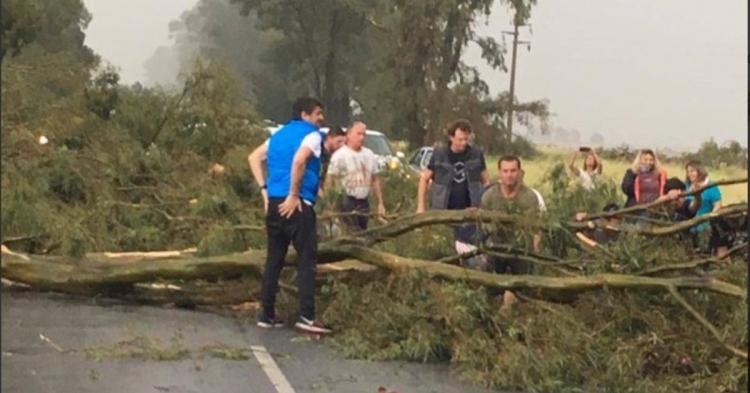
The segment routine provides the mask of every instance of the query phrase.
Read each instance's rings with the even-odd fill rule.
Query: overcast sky
[[[586,141],[595,131],[605,136],[608,145],[625,142],[640,146],[696,148],[701,141],[714,137],[719,143],[735,138],[747,146],[747,0],[540,0],[532,12],[532,32],[522,27],[522,38],[531,40],[531,51],[519,47],[517,66],[516,95],[522,100],[549,98],[553,125],[580,131]],[[168,23],[195,4],[197,0],[83,0],[94,17],[87,31],[86,43],[105,59],[119,68],[124,84],[145,79],[143,64],[159,46],[169,45]],[[495,93],[507,89],[509,75],[482,67],[478,50],[470,50],[465,58],[469,63],[479,64],[483,75]],[[481,22],[480,31],[501,40],[501,30],[510,30],[510,15],[505,7],[497,5],[487,25]]]

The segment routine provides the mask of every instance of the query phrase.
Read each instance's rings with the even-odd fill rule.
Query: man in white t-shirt
[[[347,131],[347,144],[334,153],[330,161],[326,183],[343,189],[345,196],[341,208],[342,213],[359,213],[350,217],[346,217],[344,221],[355,230],[367,230],[368,216],[370,211],[369,196],[372,190],[377,201],[377,211],[380,216],[385,215],[385,209],[380,182],[377,156],[371,150],[364,146],[364,142],[366,135],[366,125],[361,122],[355,122]]]

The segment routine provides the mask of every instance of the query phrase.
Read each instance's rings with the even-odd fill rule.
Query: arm
[[[320,181],[318,189],[318,197],[321,198],[323,197],[327,188],[327,185],[329,185],[328,174],[328,167],[327,165],[323,167],[322,166]]]
[[[427,190],[430,181],[433,175],[433,171],[429,169],[424,169],[421,174],[419,182],[418,190],[417,203],[417,213],[421,213],[425,212],[425,202]]]
[[[261,193],[264,203],[264,210],[267,211],[268,203],[268,198],[267,189],[265,188],[266,182],[262,164],[267,159],[268,147],[267,143],[263,143],[254,150],[248,157],[248,162],[253,176],[256,182],[261,189]]]
[[[715,212],[722,208],[723,206],[721,198],[721,194],[717,187],[719,186],[715,186],[716,190],[712,192],[716,194],[715,202],[714,203],[713,210],[711,211]]]
[[[546,211],[546,207],[542,196],[539,192],[534,189],[532,190],[537,198],[538,208],[536,215],[542,215]],[[541,253],[542,232],[538,232],[533,235],[532,245],[535,253]]]
[[[541,245],[542,237],[541,233],[535,233],[533,236],[533,249],[535,253],[541,253]]]
[[[480,179],[482,186],[482,187],[486,188],[490,183],[490,177],[487,169],[486,160],[484,155],[482,152],[481,159],[481,167],[482,171],[480,174]]]
[[[693,197],[688,207],[689,212],[694,215],[699,209],[702,203],[703,199],[703,192],[696,192]],[[693,184],[692,191],[700,191],[704,187],[702,183]]]
[[[487,187],[490,183],[491,182],[489,174],[487,170],[485,169],[481,172],[480,177],[481,175],[481,183],[483,187]]]
[[[574,175],[578,176],[579,174],[579,169],[577,168],[575,163],[577,159],[579,152],[575,151],[571,157],[571,160],[569,164],[569,168]]]
[[[695,214],[699,209],[702,203],[702,193],[697,193],[699,194],[695,194],[693,199],[690,204],[688,208],[691,214]]]
[[[332,189],[336,186],[340,172],[338,171],[340,161],[338,156],[334,154],[331,158],[327,169],[324,187],[327,190]]]
[[[593,148],[592,148],[591,152],[595,159],[597,163],[597,173],[601,175],[603,171],[603,163],[599,156],[598,156]]]
[[[305,166],[307,162],[314,154],[312,150],[304,145],[299,148],[294,157],[292,165],[292,169],[290,179],[290,186],[289,193],[285,201],[279,205],[279,213],[286,218],[290,218],[296,210],[302,211],[302,204],[299,195],[302,180],[305,170]]]
[[[384,216],[386,212],[382,192],[380,176],[376,174],[372,174],[372,184],[371,186],[376,198],[378,205],[378,215]]]
[[[722,201],[722,197],[721,192],[717,185],[705,190],[706,191],[699,193],[703,195],[703,198],[707,199],[711,202],[713,202],[712,212],[716,212],[723,207]],[[709,185],[701,182],[701,184],[697,186],[701,189],[705,188]]]
[[[635,182],[636,176],[635,172],[630,169],[628,169],[625,174],[622,181],[621,185],[621,189],[625,195],[631,198],[635,198]]]

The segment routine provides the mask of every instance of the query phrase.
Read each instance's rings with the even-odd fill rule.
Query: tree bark
[[[8,252],[4,248],[0,271],[4,278],[30,285],[37,289],[64,292],[82,295],[111,294],[115,295],[130,292],[136,283],[151,282],[162,280],[221,279],[237,278],[249,273],[259,275],[263,269],[265,253],[257,250],[214,257],[201,257],[184,255],[164,257],[137,256],[125,261],[120,257],[107,257],[102,254],[93,254],[79,261],[58,257],[46,257]],[[604,274],[576,277],[550,277],[527,275],[506,275],[481,272],[429,261],[405,258],[359,246],[341,245],[327,257],[337,260],[354,258],[362,262],[395,272],[420,269],[432,277],[455,281],[464,281],[488,287],[502,289],[521,289],[525,288],[576,293],[606,288],[649,290],[667,290],[671,288],[704,290],[741,299],[745,297],[745,289],[710,277],[660,278],[615,274]]]

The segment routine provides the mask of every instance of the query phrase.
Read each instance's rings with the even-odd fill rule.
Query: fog
[[[651,0],[570,0],[562,1],[542,0],[532,11],[531,28],[522,28],[521,40],[531,40],[531,52],[520,46],[517,64],[516,95],[522,100],[548,98],[553,115],[551,125],[579,135],[584,143],[595,133],[603,135],[607,145],[626,143],[637,146],[668,147],[679,150],[695,148],[711,136],[720,143],[734,138],[747,147],[747,6],[747,1]],[[145,82],[144,63],[153,56],[158,47],[171,45],[167,24],[195,4],[197,0],[86,0],[85,4],[94,17],[86,32],[86,43],[109,62],[119,68],[123,83]],[[477,48],[471,48],[466,54],[467,63],[478,65],[494,93],[507,90],[509,75],[483,66]],[[480,31],[501,40],[503,30],[510,30],[510,14],[506,7],[496,5],[486,26],[482,20]],[[505,63],[510,67],[510,55]]]

